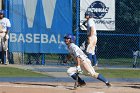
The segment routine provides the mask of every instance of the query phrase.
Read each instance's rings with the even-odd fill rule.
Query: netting
[[[115,31],[97,31],[98,41],[97,46],[97,50],[96,55],[97,53],[98,62],[99,66],[110,67],[108,66],[117,67],[132,67],[135,63],[136,67],[140,67],[139,63],[139,59],[135,60],[134,57],[137,56],[139,57],[139,53],[138,55],[134,55],[135,51],[139,51],[140,47],[140,34],[139,36],[140,30],[140,11],[139,0],[117,0],[115,4],[116,8],[115,6],[115,21],[116,19],[115,27],[116,25]],[[45,54],[35,53],[25,53],[19,52],[17,53],[9,53],[9,61],[10,63],[21,64],[38,64],[42,65],[49,64],[57,64],[59,65],[65,63],[65,54],[51,54],[43,53]],[[77,44],[80,46],[82,42],[86,39],[86,32],[80,30],[77,34],[77,32],[79,29],[79,11],[80,13],[79,6],[79,1],[81,0],[73,0],[73,33],[78,36],[77,38],[79,39]],[[20,16],[25,17],[22,15],[20,15],[20,13],[14,13]],[[73,61],[69,61],[69,64],[73,64]],[[12,9],[12,4],[10,4],[11,6]],[[18,22],[16,23],[20,23],[22,22]],[[21,26],[23,25],[18,25]]]

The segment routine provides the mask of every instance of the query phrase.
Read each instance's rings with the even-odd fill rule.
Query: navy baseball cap
[[[85,12],[85,17],[88,16],[92,17],[92,12],[88,11]]]
[[[4,15],[4,10],[0,10],[0,15]]]
[[[75,41],[75,37],[71,34],[66,34],[64,37],[64,39],[70,39],[73,44]]]

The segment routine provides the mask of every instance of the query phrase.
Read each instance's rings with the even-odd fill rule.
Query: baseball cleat
[[[136,68],[136,66],[137,65],[133,64],[133,68]]]
[[[111,87],[111,85],[108,81],[106,84],[105,82],[106,86]]]
[[[84,80],[82,82],[78,82],[78,83],[77,87],[81,87],[86,85],[86,84]]]

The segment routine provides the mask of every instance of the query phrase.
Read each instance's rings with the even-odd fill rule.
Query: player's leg
[[[93,66],[97,66],[98,65],[98,61],[97,60],[96,54],[94,54],[93,56],[92,54],[93,62]]]
[[[76,69],[76,67],[70,67],[67,71],[68,75],[71,76],[75,81],[78,77],[78,83],[79,85],[77,86],[82,86],[86,85],[85,81],[80,78],[76,72],[77,72]]]
[[[90,60],[87,59],[86,62],[83,62],[83,67],[84,65],[85,71],[86,69],[89,74],[90,75],[95,78],[96,78],[101,81],[105,83],[106,85],[110,87],[111,85],[107,79],[101,74],[96,72],[95,71],[91,64]]]
[[[95,45],[92,51],[94,51],[92,52],[92,61],[91,61],[93,66],[97,66],[98,65],[97,58],[95,53]],[[93,61],[93,62],[92,61]]]
[[[133,54],[134,61],[133,64],[133,68],[136,68],[137,58],[139,55],[139,51],[134,51]]]
[[[86,50],[88,58],[89,58],[92,63],[93,66],[96,66],[97,64],[97,60],[95,52],[95,49],[97,41],[97,37],[96,36],[92,36],[89,41],[89,43],[87,47],[87,50]]]
[[[87,55],[90,60],[93,64],[91,65],[94,65],[93,61],[93,57],[92,53],[87,53]]]
[[[86,51],[88,57],[92,63],[93,67],[94,66],[93,53],[93,47],[90,43],[89,45],[88,43]]]
[[[2,60],[3,64],[7,65],[6,64],[6,53],[8,46],[7,48],[8,44],[8,40],[6,40],[3,38],[1,39],[2,51]]]
[[[2,51],[2,64],[5,64],[6,66],[6,51]]]
[[[2,52],[0,50],[0,65],[2,62]]]
[[[2,54],[2,41],[0,37],[0,54],[1,64],[2,62],[2,57],[3,59]]]
[[[96,50],[97,38],[97,36],[93,36],[92,38],[93,40],[92,44],[93,42],[93,46],[92,50],[93,48],[92,53],[93,65],[93,66],[97,66],[98,63],[97,63]]]
[[[134,56],[133,68],[136,68],[137,56]]]
[[[92,62],[92,66],[97,66],[98,62],[97,61],[96,54],[93,55],[92,53],[88,53],[87,55],[91,62]]]

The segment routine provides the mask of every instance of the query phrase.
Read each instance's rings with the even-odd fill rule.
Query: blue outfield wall
[[[9,8],[8,12],[9,14],[9,18],[11,22],[12,26],[10,29],[9,37],[10,35],[9,44],[9,51],[11,52],[15,52],[34,53],[67,53],[66,45],[64,44],[63,39],[64,35],[67,33],[72,33],[72,0],[26,0],[9,0]]]

